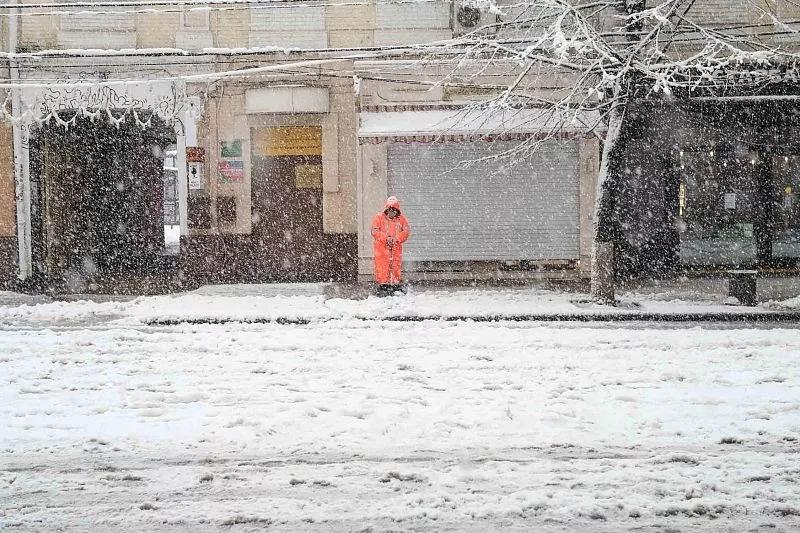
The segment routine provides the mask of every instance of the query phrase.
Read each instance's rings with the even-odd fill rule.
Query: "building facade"
[[[372,257],[368,222],[389,194],[400,195],[415,228],[408,249],[408,270],[420,277],[517,277],[529,275],[579,276],[587,264],[598,142],[579,128],[546,142],[541,150],[495,172],[485,164],[466,164],[513,149],[541,133],[531,119],[513,117],[488,127],[475,117],[459,118],[460,109],[476,101],[469,89],[452,90],[434,86],[437,67],[421,69],[382,56],[372,60],[368,50],[450,39],[461,30],[457,3],[442,1],[416,8],[390,2],[263,9],[239,6],[228,10],[176,10],[160,13],[52,14],[52,10],[20,10],[14,63],[21,88],[16,95],[23,111],[26,169],[18,173],[29,185],[29,219],[5,229],[15,246],[12,271],[27,277],[66,282],[66,289],[92,289],[80,280],[155,274],[176,267],[188,281],[352,280],[370,278]],[[179,153],[180,191],[181,242],[179,258],[164,258],[159,220],[164,195],[159,158],[173,149]],[[5,218],[19,222],[20,186],[17,179],[17,202],[3,204]],[[111,127],[89,118],[100,101]],[[253,75],[230,77],[213,74],[251,68]],[[71,90],[40,84],[60,80]],[[185,59],[169,52],[175,48],[191,52]],[[92,49],[130,50],[107,55]],[[84,50],[64,56],[50,51]],[[509,76],[494,72],[493,83]],[[354,58],[341,59],[352,48]],[[28,242],[18,236],[28,230]]]
[[[15,23],[3,16],[3,45],[10,53],[1,72],[14,88],[7,91],[6,111],[16,106],[15,127],[7,120],[0,125],[0,277],[7,283],[28,279],[73,290],[109,289],[128,278],[167,277],[185,283],[290,280],[368,280],[371,273],[372,252],[369,222],[389,194],[399,196],[413,228],[405,265],[412,279],[582,278],[588,277],[601,133],[589,127],[591,116],[553,134],[535,110],[478,115],[470,106],[514,79],[512,70],[480,64],[467,84],[439,84],[451,65],[422,58],[412,45],[447,40],[487,20],[464,20],[458,0],[413,5],[376,0],[359,3],[264,6],[241,4],[222,9],[166,8],[158,12],[132,9],[87,14],[79,9],[23,8]],[[641,163],[646,136],[628,141],[629,175],[619,207],[621,261],[641,267],[652,257],[684,257],[700,241],[718,200],[731,203],[727,188],[712,199],[701,178],[681,178],[676,189],[674,169],[702,168],[692,154],[711,152],[700,134],[682,135],[683,145],[659,136],[658,113],[642,108],[663,155]],[[164,245],[164,159],[177,153],[177,205],[181,243],[176,256]],[[692,16],[724,26],[746,26],[760,21],[760,13],[744,1],[734,9],[715,0],[700,0]],[[536,76],[543,92],[569,87],[569,75],[556,69]],[[779,15],[791,17],[792,4],[778,1]],[[672,272],[688,262],[672,259]],[[794,217],[789,207],[774,216]],[[750,150],[736,144],[733,154]],[[744,121],[730,127],[748,128]]]
[[[699,91],[681,90],[672,96],[654,95],[645,87],[632,104],[623,132],[624,164],[615,211],[618,272],[624,277],[671,277],[679,274],[713,276],[739,269],[756,269],[765,275],[797,275],[800,266],[797,228],[800,223],[798,208],[797,129],[797,93],[796,62],[791,60],[785,65],[775,64],[768,67],[775,72],[786,71],[771,82],[752,85],[746,68],[763,69],[763,64],[729,70],[742,81]],[[794,2],[772,1],[767,20],[747,1],[708,1],[695,3],[694,20],[765,50],[783,51],[789,57],[800,49],[797,28],[800,9]],[[690,32],[674,47],[674,57],[691,56],[705,43]]]
[[[775,273],[796,274],[800,257],[798,226],[800,219],[798,208],[798,132],[796,126],[799,107],[790,100],[761,102],[747,98],[733,101],[642,102],[628,124],[629,137],[626,142],[626,163],[631,175],[623,181],[616,216],[620,227],[621,271],[627,275],[667,277],[680,273],[710,274],[743,268]]]

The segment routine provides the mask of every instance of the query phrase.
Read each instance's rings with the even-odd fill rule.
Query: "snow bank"
[[[487,289],[412,289],[410,294],[400,297],[351,299],[327,296],[327,284],[208,285],[192,292],[159,296],[141,297],[124,301],[33,302],[16,300],[6,296],[7,305],[0,305],[0,324],[11,326],[32,322],[73,323],[86,324],[103,320],[118,320],[124,323],[136,322],[225,321],[298,321],[302,322],[337,319],[379,319],[403,317],[482,317],[507,317],[535,315],[624,315],[647,313],[670,315],[703,314],[763,313],[800,310],[800,298],[778,304],[770,302],[754,308],[726,305],[708,300],[692,300],[670,299],[668,294],[623,294],[618,306],[612,307],[592,303],[586,294],[557,292],[531,288]]]

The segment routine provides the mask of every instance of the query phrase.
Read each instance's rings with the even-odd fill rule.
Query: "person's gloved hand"
[[[387,244],[390,248],[391,247],[394,245],[394,238],[390,237],[388,237],[387,240]]]

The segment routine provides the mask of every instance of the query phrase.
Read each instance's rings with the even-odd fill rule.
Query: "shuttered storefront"
[[[405,260],[412,261],[528,260],[556,260],[579,259],[579,168],[577,142],[573,140],[547,140],[534,153],[509,159],[474,162],[480,159],[501,154],[517,146],[519,141],[431,143],[390,143],[388,150],[388,182],[390,194],[398,196],[412,227],[412,236],[405,248]],[[463,166],[464,161],[476,163]]]

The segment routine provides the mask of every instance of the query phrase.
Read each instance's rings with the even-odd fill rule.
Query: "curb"
[[[259,317],[238,319],[226,318],[159,319],[143,321],[148,325],[158,326],[237,323],[258,324],[302,325],[340,320],[346,318],[367,322],[425,322],[430,321],[487,323],[502,322],[611,322],[702,323],[717,322],[740,323],[800,323],[800,312],[765,312],[763,313],[696,313],[674,314],[652,313],[630,313],[608,314],[595,313],[577,314],[544,314],[472,316],[462,315],[435,315],[415,316],[405,315],[378,317],[366,317],[360,316],[311,319],[278,317],[274,318]]]

